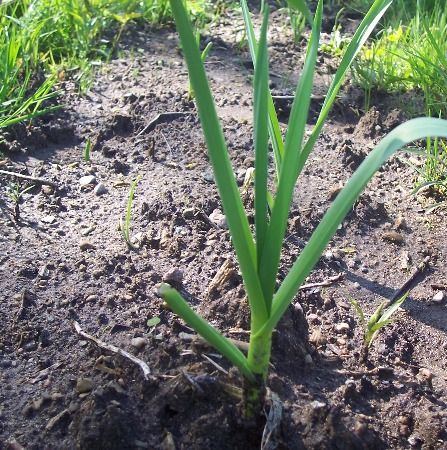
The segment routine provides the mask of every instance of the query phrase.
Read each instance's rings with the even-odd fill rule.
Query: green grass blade
[[[314,27],[309,42],[305,62],[292,107],[286,139],[284,156],[279,175],[279,182],[262,255],[262,260],[259,269],[259,277],[261,281],[265,298],[273,298],[282,245],[293,193],[296,182],[297,165],[306,126],[312,91],[314,73],[318,51],[322,14],[322,1],[320,0],[314,22]]]
[[[400,307],[407,297],[409,293],[409,291],[407,291],[404,295],[391,305],[383,314],[380,319],[380,321],[388,320],[395,311]]]
[[[206,321],[194,312],[188,304],[178,292],[167,284],[162,284],[159,289],[159,295],[168,303],[169,307],[200,335],[204,338],[237,367],[248,380],[254,381],[255,379],[248,365],[247,359],[237,347],[233,344]]]
[[[308,22],[310,26],[313,26],[313,20],[312,15],[305,0],[287,0],[288,4],[292,7],[296,9],[305,17]]]
[[[274,104],[270,91],[268,92],[268,107],[269,119],[268,126],[269,134],[272,145],[276,167],[276,171],[278,174],[284,153],[284,145]],[[250,52],[254,66],[256,69],[257,59],[257,47],[258,45],[255,36],[254,30],[246,0],[240,0],[244,20]]]
[[[369,181],[385,161],[395,152],[411,142],[431,136],[447,138],[447,120],[432,118],[418,118],[409,121],[397,127],[386,136],[365,159],[336,198],[318,226],[303,251],[278,290],[273,301],[271,317],[258,332],[259,335],[274,328],[284,313],[303,282],[319,259],[326,246],[336,232],[339,225]]]
[[[188,16],[182,1],[176,0],[170,0],[171,8],[175,18],[189,72],[191,84],[196,96],[197,107],[215,176],[227,221],[231,234],[245,284],[252,313],[253,328],[258,328],[266,319],[268,315],[257,273],[257,260],[255,244],[253,239],[242,203],[232,168],[222,130],[217,114],[202,60]]]
[[[262,255],[262,249],[264,245],[268,222],[268,207],[267,198],[268,188],[267,184],[268,178],[268,97],[269,90],[268,83],[268,57],[266,37],[267,33],[268,15],[268,8],[265,9],[260,39],[258,46],[257,53],[257,63],[254,74],[254,136],[255,158],[255,217],[257,260],[259,266]],[[269,314],[270,302],[266,307]]]
[[[324,101],[318,120],[300,156],[300,162],[297,177],[301,172],[309,155],[312,150],[326,120],[328,114],[338,93],[344,79],[347,71],[351,65],[355,57],[361,49],[380,19],[392,2],[392,0],[376,0],[362,21],[350,42],[335,74]]]

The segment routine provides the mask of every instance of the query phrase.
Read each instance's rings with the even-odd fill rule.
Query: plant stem
[[[262,411],[263,400],[265,395],[265,387],[269,365],[271,351],[272,331],[255,336],[255,333],[251,333],[249,349],[247,358],[249,367],[251,371],[255,376],[255,381],[246,383],[244,391],[245,410],[244,413],[247,419],[252,419],[258,416]]]

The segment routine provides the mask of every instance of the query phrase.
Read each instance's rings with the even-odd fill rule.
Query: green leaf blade
[[[159,294],[168,304],[171,309],[208,342],[237,367],[246,378],[252,381],[255,379],[248,365],[247,359],[238,348],[220,333],[205,320],[195,313],[188,304],[178,292],[167,284],[162,284],[159,289]]]

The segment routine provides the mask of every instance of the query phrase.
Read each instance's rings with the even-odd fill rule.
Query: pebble
[[[83,251],[91,249],[95,249],[96,248],[94,244],[90,241],[86,239],[81,239],[79,245],[80,249]]]
[[[224,229],[228,228],[226,218],[219,209],[216,209],[210,214],[209,219],[220,228]]]
[[[96,177],[92,175],[86,175],[88,176],[84,176],[79,179],[79,183],[81,187],[96,183]]]
[[[77,380],[76,387],[77,390],[80,394],[90,392],[95,388],[95,384],[92,379],[86,378],[80,378]]]
[[[146,338],[140,337],[134,337],[136,338],[132,338],[130,343],[132,347],[133,347],[140,350],[148,344],[148,340]]]
[[[315,400],[315,401],[312,402],[311,405],[310,405],[313,410],[316,410],[326,408],[326,403]]]
[[[383,240],[398,244],[403,243],[404,239],[402,235],[400,233],[393,231],[388,231],[382,234],[382,238]]]
[[[320,319],[320,318],[317,314],[313,313],[309,314],[308,314],[306,318],[309,323],[313,323],[317,324],[321,322]]]
[[[12,365],[12,361],[7,359],[5,359],[0,361],[0,367],[5,369],[11,367]]]
[[[184,219],[189,220],[193,219],[195,215],[195,209],[193,208],[187,208],[183,211],[183,215]]]
[[[215,183],[215,178],[213,173],[211,172],[204,172],[201,174],[204,180],[210,183]]]
[[[90,294],[92,295],[88,295],[85,299],[85,302],[92,302],[97,303],[99,299],[100,298],[96,295],[94,294]]]
[[[442,304],[444,300],[446,295],[445,291],[439,291],[433,296],[432,301],[435,304]]]
[[[163,281],[170,283],[169,282],[180,284],[181,284],[183,280],[183,271],[177,268],[171,268],[163,277]]]
[[[40,219],[41,222],[49,224],[53,224],[56,220],[56,217],[51,215],[46,215]]]
[[[425,368],[420,368],[418,374],[418,378],[428,382],[432,380],[433,376],[432,372],[429,369]]]
[[[366,432],[367,428],[367,426],[361,421],[357,421],[354,426],[354,433],[358,436],[360,436]]]
[[[99,183],[95,186],[94,191],[95,195],[98,196],[102,195],[106,193],[106,189],[103,183]]]
[[[350,331],[350,327],[349,324],[345,323],[340,323],[335,326],[335,330],[340,333],[344,333]]]
[[[398,229],[405,229],[407,225],[406,219],[403,217],[398,217],[395,221],[395,227]]]
[[[311,355],[310,354],[306,354],[304,358],[304,360],[305,364],[309,365],[313,363],[313,359]]]
[[[42,279],[48,279],[50,274],[48,267],[45,265],[41,267],[38,272],[38,276]]]

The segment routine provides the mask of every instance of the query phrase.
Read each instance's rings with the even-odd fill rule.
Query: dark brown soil
[[[174,29],[131,29],[121,49],[122,56],[103,68],[87,96],[79,97],[70,81],[63,83],[65,108],[25,129],[25,124],[8,131],[0,168],[52,181],[57,187],[38,184],[24,195],[17,211],[6,193],[6,184],[19,181],[1,174],[0,219],[0,449],[83,449],[260,449],[262,428],[248,427],[240,418],[237,397],[229,387],[242,387],[239,373],[211,349],[191,341],[192,330],[163,306],[154,289],[164,279],[176,285],[197,311],[230,337],[246,341],[249,319],[243,286],[227,230],[214,226],[209,217],[220,205],[194,104],[187,99],[188,77]],[[447,310],[443,301],[434,302],[435,284],[447,287],[445,210],[428,215],[423,211],[430,198],[410,196],[416,173],[396,158],[385,165],[356,204],[308,280],[314,284],[342,273],[343,279],[332,284],[301,291],[276,330],[268,387],[278,395],[283,407],[282,422],[268,448],[297,449],[325,449],[446,448],[447,434],[446,386]],[[362,112],[363,96],[347,82],[297,186],[280,273],[283,277],[318,223],[336,191],[380,138],[409,115],[396,98],[383,97],[367,115]],[[250,79],[252,71],[246,47],[240,44],[242,19],[232,13],[202,37],[215,43],[206,64],[237,178],[242,185],[246,170],[253,165]],[[287,95],[298,78],[306,39],[294,44],[283,14],[273,11],[269,35],[273,92]],[[389,299],[428,255],[428,265],[411,283],[411,292],[392,324],[383,329],[372,346],[366,364],[361,363],[362,327],[347,297],[356,297],[369,316],[384,299]],[[118,228],[125,214],[130,183],[140,175],[132,208],[131,236],[140,248],[130,250]],[[85,333],[128,352],[147,363],[151,372],[146,378],[141,368],[125,357],[103,349],[74,330],[75,321]],[[334,59],[322,54],[316,95],[324,91]],[[90,161],[82,159],[87,138],[93,143]],[[96,181],[81,188],[80,178],[92,174]],[[281,120],[286,123],[289,105],[281,104]],[[100,182],[106,192],[97,196],[93,190]],[[160,323],[148,328],[147,320],[158,316]],[[320,106],[317,95],[311,107],[315,114]],[[251,216],[250,192],[245,200]]]

